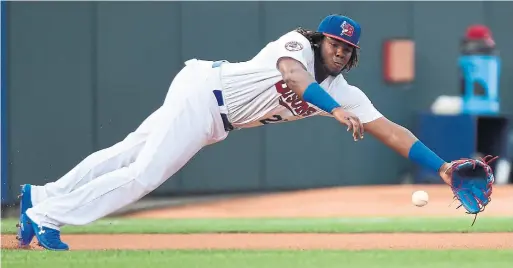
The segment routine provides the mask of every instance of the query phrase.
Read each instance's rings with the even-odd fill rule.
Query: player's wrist
[[[442,170],[446,163],[447,162],[442,159],[435,153],[426,146],[418,139],[411,147],[408,156],[409,159],[419,165],[438,173]]]
[[[341,107],[339,103],[334,100],[317,82],[312,82],[305,90],[303,94],[303,100],[304,100],[314,105],[328,113],[332,114],[335,109]]]
[[[441,174],[442,174],[446,173],[448,169],[449,169],[451,164],[447,162],[445,162],[440,168],[438,172]]]
[[[334,107],[329,113],[333,115],[334,114],[339,111],[343,111],[343,110],[341,106],[336,106],[338,107]]]

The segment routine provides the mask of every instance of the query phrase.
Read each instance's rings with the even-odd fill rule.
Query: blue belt
[[[213,92],[221,111],[221,113],[220,114],[223,122],[224,128],[226,131],[230,131],[234,130],[234,129],[233,125],[229,122],[227,114],[228,112],[226,107],[224,103],[224,100],[223,95],[221,90],[215,89]],[[212,68],[216,68],[220,66],[221,66],[222,63],[227,62],[223,60],[221,61],[217,61],[212,64]]]

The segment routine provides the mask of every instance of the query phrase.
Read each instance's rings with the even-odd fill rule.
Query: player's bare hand
[[[332,113],[336,120],[345,125],[348,126],[347,131],[353,130],[353,137],[355,141],[358,141],[359,139],[363,139],[364,128],[363,125],[360,120],[357,116],[349,112],[344,110],[344,109],[340,107],[335,109],[334,109]]]

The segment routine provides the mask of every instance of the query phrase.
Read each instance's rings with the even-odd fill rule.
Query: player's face
[[[339,73],[349,61],[352,55],[353,51],[353,46],[346,43],[345,42],[328,37],[325,37],[323,41],[321,52],[322,58],[328,72],[331,74],[335,75]]]

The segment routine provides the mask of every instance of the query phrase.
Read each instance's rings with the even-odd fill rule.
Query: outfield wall
[[[19,185],[23,183],[40,184],[57,179],[90,153],[118,142],[134,129],[162,102],[171,81],[185,60],[193,57],[210,60],[242,61],[252,57],[263,45],[295,27],[315,28],[322,17],[331,13],[345,13],[362,23],[361,58],[360,65],[347,76],[349,82],[360,87],[381,111],[391,119],[415,130],[418,112],[428,109],[436,96],[459,94],[457,62],[459,41],[470,24],[485,23],[492,29],[503,60],[502,74],[513,73],[513,37],[511,33],[513,2],[242,2],[170,2],[1,2],[8,7],[7,32],[7,68],[8,94],[2,82],[2,120],[2,138],[2,153],[7,147],[8,163],[2,154],[2,182],[7,181],[8,185],[3,185],[2,200],[15,196]],[[158,194],[286,189],[362,184],[398,184],[403,174],[411,168],[410,163],[369,136],[355,144],[345,129],[329,118],[310,118],[302,121],[232,133],[226,141],[203,150],[180,172],[153,193]],[[411,38],[416,42],[416,80],[411,84],[391,85],[382,82],[382,41],[392,37]],[[500,81],[503,112],[511,112],[513,105],[513,77],[504,74]]]

